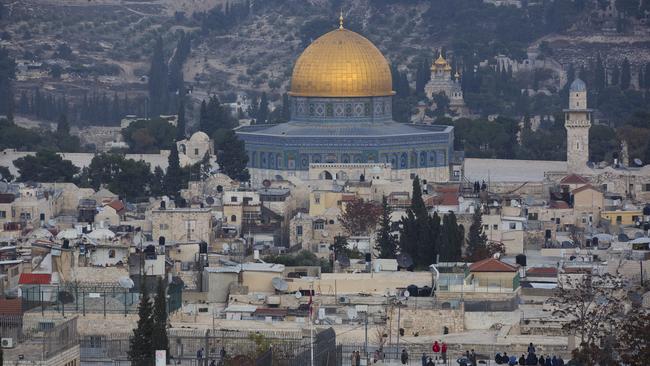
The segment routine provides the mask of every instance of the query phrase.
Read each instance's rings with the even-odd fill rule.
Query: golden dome
[[[434,63],[435,65],[442,66],[448,65],[448,63],[444,57],[440,54],[436,61]]]
[[[384,96],[393,95],[391,73],[389,65],[383,55],[369,40],[354,32],[344,29],[341,24],[341,28],[330,32],[313,41],[303,52],[297,60],[293,70],[290,95],[295,96],[320,97],[351,97]]]

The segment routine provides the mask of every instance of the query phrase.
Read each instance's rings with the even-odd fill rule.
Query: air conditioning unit
[[[339,303],[344,304],[348,304],[350,303],[350,299],[347,297],[342,296],[340,297],[339,298]]]
[[[4,349],[10,348],[14,348],[14,342],[13,338],[1,338],[1,347]]]

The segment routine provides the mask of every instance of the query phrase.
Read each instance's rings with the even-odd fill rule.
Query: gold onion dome
[[[444,57],[443,57],[441,53],[438,58],[435,61],[435,65],[440,66],[444,66],[448,65],[448,63]]]
[[[393,95],[390,66],[380,51],[366,38],[356,33],[343,28],[341,16],[339,29],[329,32],[312,42],[303,52],[297,60],[293,70],[290,95],[294,96],[315,97],[357,97],[386,96]]]

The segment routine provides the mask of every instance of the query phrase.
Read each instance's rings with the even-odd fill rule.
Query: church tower
[[[592,110],[587,108],[587,93],[586,84],[577,77],[570,86],[569,99],[569,108],[564,110],[565,116],[565,127],[567,131],[567,168],[569,173],[574,173],[582,171],[586,168],[589,157],[589,129],[591,125],[590,116]]]

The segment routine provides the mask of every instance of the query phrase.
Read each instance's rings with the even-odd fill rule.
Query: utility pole
[[[397,334],[397,343],[396,348],[397,348],[396,352],[399,354],[400,333],[400,329],[401,311],[401,301],[398,301],[397,303],[398,311],[398,315]]]
[[[365,335],[364,350],[366,359],[368,359],[368,309],[366,309],[365,316]]]

